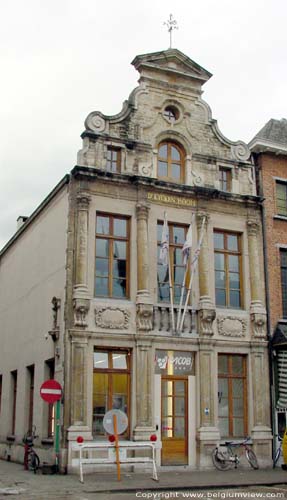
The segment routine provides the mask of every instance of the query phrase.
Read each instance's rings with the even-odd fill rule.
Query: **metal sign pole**
[[[120,463],[119,452],[118,434],[117,417],[116,415],[113,415],[113,421],[115,440],[115,448],[116,454],[117,472],[117,478],[119,482],[121,479]]]
[[[55,408],[55,424],[56,422],[55,429],[55,454],[56,468],[56,472],[59,472],[59,465],[60,445],[60,418],[61,406],[60,408],[61,403],[59,399],[56,403]]]

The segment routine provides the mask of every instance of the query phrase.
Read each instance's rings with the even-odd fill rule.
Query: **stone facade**
[[[63,321],[57,330],[57,338],[49,338],[53,349],[58,348],[57,365],[65,396],[62,407],[62,466],[73,470],[73,446],[79,434],[87,440],[103,439],[98,430],[102,411],[111,408],[112,384],[105,394],[106,404],[95,404],[104,386],[99,384],[101,364],[125,355],[128,360],[128,393],[120,398],[129,418],[127,439],[146,440],[154,432],[163,448],[157,450],[157,464],[207,468],[211,466],[211,451],[217,442],[230,434],[221,435],[220,422],[224,409],[219,409],[219,359],[233,355],[244,364],[243,382],[245,386],[244,413],[244,430],[250,434],[261,465],[269,464],[271,455],[271,433],[268,409],[269,401],[265,298],[260,199],[257,195],[254,169],[248,146],[241,141],[232,142],[222,135],[208,105],[202,99],[202,86],[211,77],[210,73],[176,49],[138,56],[132,62],[140,74],[139,85],[124,104],[121,112],[109,117],[98,111],[90,113],[85,122],[82,148],[78,154],[78,163],[71,173],[68,186],[65,255],[65,281],[61,294],[53,291],[53,296],[60,297]],[[157,246],[158,242],[157,224],[165,219],[172,225],[187,229],[192,220],[193,243],[191,255],[198,257],[186,312],[179,329],[181,310],[178,303],[172,304],[158,296]],[[214,231],[234,235],[240,243],[240,307],[220,306],[215,301]],[[111,291],[115,281],[123,283],[120,278],[114,279],[115,268],[110,264],[119,259],[119,251],[111,243],[111,233],[104,240],[104,223],[97,229],[98,217],[116,218],[122,216],[127,223],[128,231],[125,237],[128,243],[124,295],[116,298]],[[180,156],[181,180],[160,177],[159,169],[162,144],[173,145]],[[98,230],[97,241],[102,238],[104,256],[110,261],[108,274],[101,274],[102,281],[109,284],[109,294],[100,296],[95,285],[96,264],[95,234]],[[171,398],[180,408],[173,421],[164,411],[172,411]],[[168,364],[158,368],[154,362],[162,352]],[[222,189],[222,168],[230,180],[228,190]],[[107,364],[106,381],[120,372]],[[173,158],[169,167],[177,171],[178,162]],[[243,431],[234,431],[233,437],[243,437]],[[9,432],[3,425],[2,436]],[[20,238],[10,246],[21,244]],[[110,158],[116,158],[112,169]],[[2,258],[11,251],[8,246]]]

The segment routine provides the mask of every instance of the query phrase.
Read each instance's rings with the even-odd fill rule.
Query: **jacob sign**
[[[194,364],[194,353],[190,352],[180,351],[156,350],[155,359],[155,374],[172,375],[195,375]]]

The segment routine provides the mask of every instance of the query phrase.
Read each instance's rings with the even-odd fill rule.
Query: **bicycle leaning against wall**
[[[24,466],[25,470],[32,470],[36,474],[37,470],[38,470],[40,465],[40,461],[39,457],[35,451],[33,447],[34,441],[38,436],[36,434],[36,426],[33,426],[31,431],[28,431],[25,435],[23,439],[24,447]]]
[[[245,455],[250,465],[254,469],[258,469],[259,467],[256,455],[249,445],[250,445],[250,437],[246,437],[243,441],[226,441],[216,446],[216,447],[212,452],[212,460],[214,465],[217,469],[222,471],[227,470],[233,467],[237,468],[238,464],[240,463],[240,459],[237,453],[236,454],[236,449],[243,447],[245,450]]]

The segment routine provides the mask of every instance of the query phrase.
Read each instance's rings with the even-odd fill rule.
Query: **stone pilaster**
[[[209,218],[207,214],[203,212],[197,213],[197,223],[198,241],[203,230],[203,236],[198,263],[199,287],[200,298],[199,299],[198,320],[199,334],[202,336],[213,336],[213,322],[216,316],[215,308],[210,296],[210,257],[208,243],[208,224]]]
[[[76,250],[75,273],[75,282],[73,294],[74,318],[74,322],[75,326],[86,327],[87,323],[86,318],[89,308],[88,282],[87,278],[88,262],[88,221],[90,197],[87,193],[79,193],[77,196],[77,215],[76,238]]]
[[[250,308],[250,316],[252,332],[253,337],[258,338],[262,338],[266,337],[266,311],[262,303],[262,291],[264,287],[263,275],[264,276],[263,270],[260,265],[258,245],[259,227],[259,221],[255,218],[249,218],[247,222],[248,246],[249,254],[250,286],[251,299]]]
[[[268,356],[267,344],[263,346],[261,341],[251,347],[251,362],[252,384],[252,402],[253,424],[251,434],[255,452],[258,457],[261,466],[271,466],[272,438],[272,433],[270,425],[270,402],[269,379]]]
[[[155,431],[154,427],[152,427],[152,381],[152,350],[151,343],[144,341],[145,342],[138,341],[136,348],[136,426],[134,430],[134,439],[138,441],[145,440],[149,440],[151,433]]]
[[[153,329],[153,306],[149,290],[149,266],[148,243],[148,220],[149,206],[143,203],[139,203],[136,208],[137,210],[137,296],[136,300],[137,308],[137,330],[148,331]]]
[[[211,463],[211,452],[215,444],[220,438],[219,431],[215,424],[215,396],[214,385],[215,361],[214,342],[210,339],[200,339],[199,355],[199,369],[200,391],[200,424],[197,433],[198,455],[200,462],[199,466],[209,466]]]

